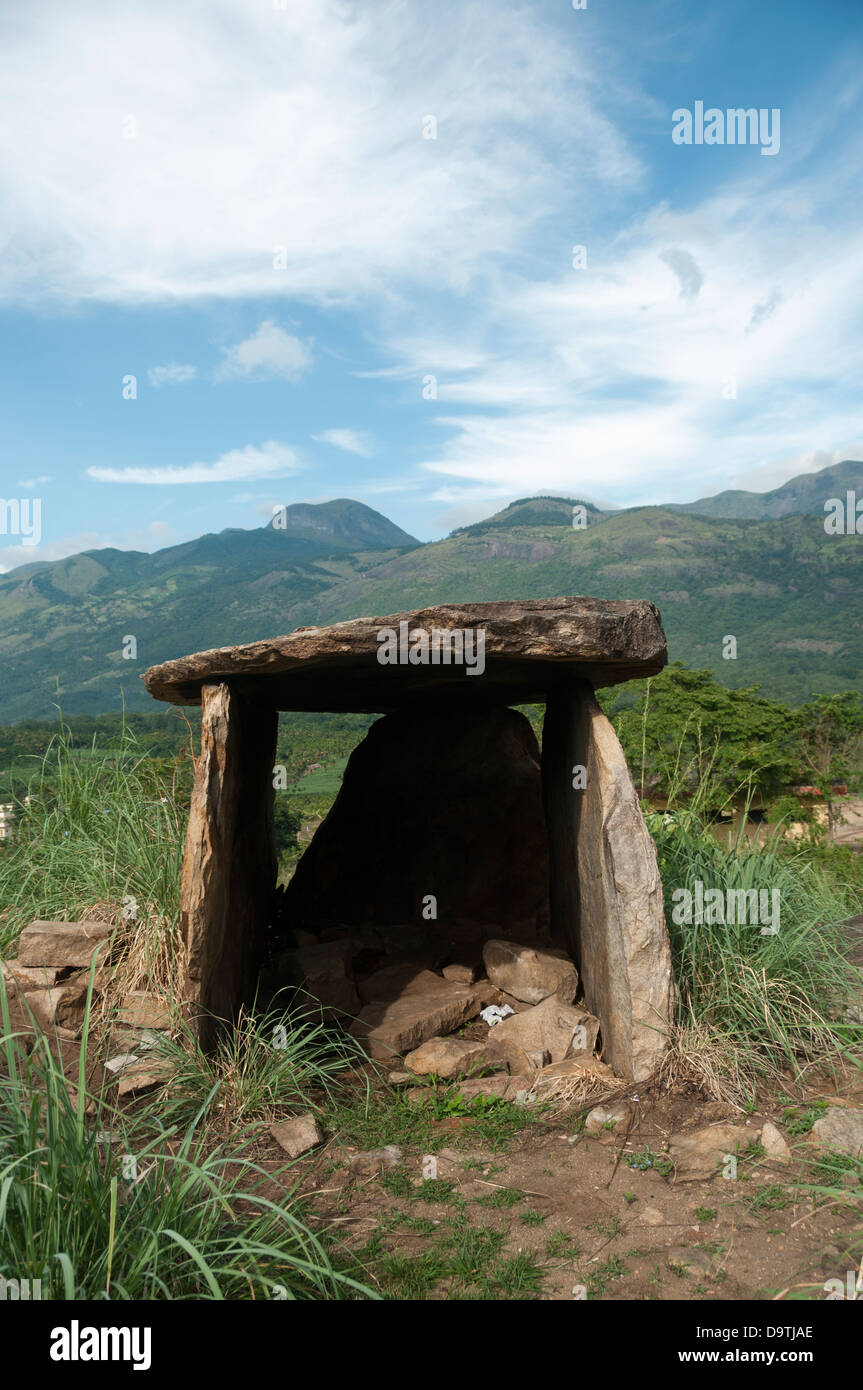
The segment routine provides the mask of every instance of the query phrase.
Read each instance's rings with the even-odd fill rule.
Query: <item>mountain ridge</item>
[[[518,499],[485,521],[459,528],[440,541],[421,543],[374,510],[349,498],[285,508],[285,527],[230,528],[151,553],[110,548],[17,567],[0,578],[0,722],[51,715],[58,698],[67,714],[117,710],[122,697],[130,709],[152,708],[138,676],[147,666],[198,650],[266,638],[302,625],[402,611],[432,603],[567,595],[651,599],[661,608],[672,659],[707,668],[732,687],[760,684],[766,691],[795,704],[815,689],[843,689],[863,681],[863,590],[859,536],[827,536],[812,487],[796,491],[798,511],[774,518],[704,516],[685,506],[643,507],[604,512],[591,504],[548,496]],[[848,461],[814,475],[822,486],[853,480],[863,496],[863,464]],[[740,655],[734,663],[721,659],[722,638],[736,635]],[[126,661],[122,651],[128,636],[136,637],[137,658]],[[586,526],[572,528],[572,508],[585,506]]]

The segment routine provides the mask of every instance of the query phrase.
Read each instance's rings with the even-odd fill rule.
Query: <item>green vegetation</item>
[[[5,988],[0,980],[0,1277],[42,1281],[42,1297],[67,1300],[226,1299],[272,1298],[305,1299],[375,1297],[370,1290],[344,1273],[332,1256],[332,1240],[309,1231],[284,1169],[267,1173],[249,1158],[250,1135],[234,1130],[230,1148],[213,1143],[196,1116],[181,1127],[164,1123],[161,1098],[131,1112],[118,1111],[101,1092],[89,1097],[85,1090],[87,1024],[81,1040],[77,1087],[70,1097],[65,1075],[46,1038],[41,1037],[30,1055],[12,1033]]]
[[[717,505],[642,507],[604,514],[589,506],[586,529],[572,530],[572,501],[558,498],[522,499],[489,519],[422,546],[375,511],[343,499],[295,512],[289,528],[233,529],[149,554],[105,549],[49,563],[25,564],[0,578],[0,642],[5,660],[3,720],[49,717],[58,697],[69,715],[105,710],[152,711],[152,701],[138,678],[146,667],[193,651],[271,637],[300,625],[334,622],[370,613],[385,614],[439,603],[589,594],[604,598],[650,598],[660,606],[673,658],[703,668],[737,690],[760,686],[763,693],[796,705],[817,692],[834,693],[859,686],[863,669],[856,637],[863,615],[859,538],[825,534],[822,500],[852,487],[863,491],[863,465],[852,461],[808,478],[810,502],[801,502],[792,484],[787,495],[753,505],[717,500]],[[137,638],[137,660],[123,660],[121,635],[132,630]],[[730,633],[739,641],[736,661],[722,659],[723,636]]]

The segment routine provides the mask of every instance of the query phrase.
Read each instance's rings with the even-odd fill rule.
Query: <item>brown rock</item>
[[[550,996],[541,1003],[521,1013],[497,1023],[493,1029],[495,1043],[514,1043],[525,1051],[540,1049],[548,1051],[553,1062],[563,1061],[573,1050],[591,1055],[595,1046],[598,1029],[598,1021],[583,1008],[563,1003],[554,996]],[[575,1035],[576,1028],[585,1029],[583,1038]],[[583,1046],[573,1047],[574,1037],[576,1042],[583,1042]]]
[[[353,976],[352,963],[352,948],[349,941],[343,940],[304,946],[294,951],[283,953],[278,962],[279,978],[304,990],[323,1006],[325,1015],[338,1020],[355,1017],[361,1007]]]
[[[124,996],[121,1007],[117,1011],[116,1020],[119,1025],[141,1029],[170,1030],[172,1023],[170,1008],[161,995],[145,991],[136,991]]]
[[[778,1162],[787,1161],[791,1156],[791,1151],[782,1133],[771,1121],[767,1120],[763,1125],[761,1132],[761,1143],[767,1157]]]
[[[16,959],[0,962],[0,971],[8,983],[16,984],[24,991],[39,989],[50,989],[55,983],[58,972],[58,967],[37,966],[33,967],[24,966]]]
[[[18,945],[18,965],[31,967],[44,966],[63,967],[88,965],[94,952],[98,950],[104,951],[114,929],[110,924],[96,921],[84,921],[76,923],[35,920],[22,930]]]
[[[86,982],[64,982],[49,989],[25,991],[23,996],[35,1019],[44,1028],[57,1025],[73,1031],[78,1029],[83,1021],[87,992]]]
[[[404,1053],[415,1049],[428,1039],[442,1033],[451,1032],[476,1014],[481,1006],[482,991],[473,986],[453,984],[428,971],[422,971],[409,982],[394,999],[365,1005],[349,1031],[363,1041],[373,1060],[386,1060],[395,1054]]]
[[[552,994],[568,1005],[575,999],[578,988],[578,973],[572,961],[563,951],[556,948],[524,945],[516,942],[493,939],[486,942],[483,951],[483,959],[489,980],[500,989],[529,1004],[538,1004]]]
[[[612,727],[586,685],[553,695],[548,701],[543,736],[543,765],[551,865],[551,913],[560,937],[578,963],[584,989],[584,1003],[600,1020],[605,1058],[619,1076],[639,1080],[651,1076],[667,1049],[675,999],[669,938],[664,913],[662,888],[654,844],[645,823],[623,750]],[[585,768],[586,784],[575,788],[571,774],[574,768]]]
[[[443,967],[442,973],[444,978],[452,982],[470,984],[476,981],[480,973],[478,965],[459,963],[454,962]]]
[[[586,1133],[594,1136],[609,1135],[625,1135],[633,1113],[631,1105],[625,1101],[607,1104],[601,1104],[594,1107],[586,1115],[584,1128]]]
[[[306,1153],[324,1141],[326,1136],[316,1116],[311,1112],[271,1125],[269,1132],[283,1150],[292,1158],[297,1158]]]
[[[728,1156],[742,1154],[751,1142],[758,1137],[758,1131],[751,1128],[729,1124],[719,1124],[701,1128],[690,1133],[673,1136],[669,1148],[668,1156],[675,1165],[675,1181],[706,1181],[712,1179],[720,1171]]]
[[[405,1055],[405,1063],[415,1074],[422,1075],[434,1074],[444,1079],[450,1079],[481,1067],[497,1066],[501,1070],[506,1064],[494,1048],[481,1041],[471,1041],[454,1038],[435,1037],[426,1041],[417,1049]]]
[[[566,675],[584,678],[596,687],[657,673],[666,664],[666,644],[657,608],[645,601],[568,597],[443,605],[382,617],[366,617],[323,627],[305,627],[277,638],[194,654],[150,668],[142,678],[154,698],[180,704],[199,704],[202,687],[237,677],[267,676],[274,700],[282,709],[387,711],[402,703],[455,698],[484,705],[493,699],[504,705],[539,700]],[[378,635],[384,626],[398,631],[402,621],[411,629],[485,632],[483,675],[470,677],[464,664],[380,665]]]
[[[173,1073],[173,1068],[168,1062],[155,1059],[146,1059],[125,1068],[120,1074],[118,1096],[122,1098],[127,1095],[143,1093],[165,1083]]]
[[[855,1158],[863,1156],[863,1109],[850,1107],[845,1109],[833,1108],[815,1122],[811,1131],[813,1140],[823,1147],[834,1148]]]
[[[514,709],[494,708],[483,711],[464,710],[404,711],[378,720],[350,756],[336,801],[300,861],[284,895],[284,910],[291,920],[313,926],[353,921],[397,930],[423,921],[432,898],[434,918],[427,920],[442,942],[468,922],[482,935],[535,937],[548,923],[548,874],[547,837],[542,802],[539,747],[528,720]],[[376,982],[371,978],[360,985],[360,997],[369,1002]],[[412,963],[426,965],[436,963],[427,956]]]

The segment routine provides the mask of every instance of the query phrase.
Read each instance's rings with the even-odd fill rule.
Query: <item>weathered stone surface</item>
[[[257,706],[223,684],[202,689],[202,750],[197,760],[191,800],[181,884],[181,925],[185,957],[181,992],[202,1046],[212,1045],[221,1019],[232,1020],[241,1004],[250,1002],[254,996],[263,950],[268,911],[276,879],[276,859],[273,826],[273,780],[277,717],[271,706]]]
[[[349,1031],[362,1041],[374,1060],[386,1060],[395,1055],[413,1050],[435,1035],[451,1032],[476,1014],[481,1006],[482,991],[476,986],[454,984],[429,971],[420,971],[395,998],[365,1005]]]
[[[17,985],[23,990],[48,989],[54,986],[58,972],[59,967],[38,966],[30,967],[22,965],[17,959],[0,962],[0,970],[7,982]]]
[[[516,942],[490,938],[483,947],[483,960],[489,980],[500,989],[529,1004],[537,1004],[552,994],[568,1005],[575,999],[578,987],[578,973],[570,957],[558,948],[524,945]]]
[[[325,1015],[345,1023],[358,1014],[361,1005],[354,981],[352,967],[352,949],[349,941],[342,940],[304,946],[294,951],[284,953],[278,958],[277,971],[280,982],[301,988],[323,1006]]]
[[[445,979],[453,982],[470,984],[475,982],[479,976],[479,966],[475,964],[466,964],[453,962],[443,967],[442,973]]]
[[[625,1135],[632,1118],[633,1111],[630,1103],[622,1102],[597,1105],[590,1110],[585,1119],[584,1129],[587,1134],[595,1136],[606,1134],[612,1137],[616,1134]]]
[[[165,999],[153,992],[145,991],[135,991],[124,996],[116,1015],[116,1023],[122,1027],[163,1031],[171,1030],[172,1022],[170,1009]]]
[[[390,1169],[400,1166],[403,1162],[403,1153],[400,1147],[395,1145],[388,1145],[377,1149],[358,1152],[348,1156],[347,1162],[350,1169],[358,1175],[367,1175],[378,1172],[383,1168]]]
[[[405,1064],[417,1075],[436,1075],[446,1080],[465,1074],[473,1069],[490,1066],[505,1069],[506,1062],[493,1046],[481,1041],[472,1041],[455,1038],[433,1037],[405,1056]]]
[[[597,687],[657,673],[666,663],[667,649],[657,609],[646,601],[565,597],[559,598],[444,605],[381,617],[366,617],[320,628],[306,627],[273,639],[194,654],[150,668],[142,677],[153,698],[180,704],[198,704],[203,687],[233,679],[251,690],[263,675],[268,693],[280,709],[389,711],[399,706],[453,700],[478,704],[509,704],[540,700],[566,676],[579,676]],[[484,631],[484,672],[470,676],[466,664],[380,664],[378,635],[383,627],[399,632],[402,621],[408,631]]]
[[[350,756],[336,801],[304,855],[284,893],[284,913],[290,924],[323,929],[335,923],[353,922],[383,926],[422,922],[431,897],[435,900],[434,928],[443,937],[450,925],[476,924],[484,936],[508,934],[529,941],[548,925],[548,863],[538,744],[528,721],[517,711],[502,708],[483,711],[418,711],[394,714],[378,721]]]
[[[316,1116],[310,1112],[275,1124],[271,1126],[269,1132],[283,1150],[292,1158],[297,1158],[308,1152],[324,1141],[325,1134]]]
[[[23,997],[35,1020],[43,1028],[58,1025],[66,1029],[77,1030],[83,1021],[86,1003],[87,983],[75,980],[61,983],[51,988],[23,991]]]
[[[18,944],[18,965],[32,967],[43,966],[64,967],[88,965],[95,950],[103,950],[114,929],[111,925],[97,921],[67,922],[36,920],[23,929]]]
[[[551,866],[551,930],[577,961],[584,988],[584,1003],[600,1019],[605,1059],[619,1076],[639,1080],[650,1077],[667,1049],[673,1014],[674,990],[669,941],[655,848],[643,818],[624,754],[611,725],[586,687],[575,687],[548,700],[543,738],[543,773]],[[573,768],[585,768],[586,782],[582,790],[573,786]]]
[[[151,1090],[169,1080],[173,1072],[173,1067],[168,1061],[148,1058],[130,1065],[121,1072],[117,1094],[121,1098],[127,1095],[138,1094]]]
[[[863,1109],[850,1107],[844,1109],[834,1106],[813,1124],[812,1135],[814,1140],[823,1147],[834,1148],[856,1158],[863,1156]]]
[[[729,1124],[717,1124],[696,1130],[691,1133],[674,1136],[669,1146],[668,1156],[675,1166],[675,1181],[707,1181],[716,1176],[728,1156],[743,1153],[751,1142],[758,1137],[758,1131],[751,1128]]]
[[[508,1017],[494,1026],[493,1043],[514,1043],[526,1052],[535,1049],[548,1051],[553,1062],[563,1061],[571,1052],[593,1053],[598,1029],[597,1020],[583,1008],[563,1003],[554,996],[550,996],[541,1003],[519,1014]],[[576,1036],[576,1028],[584,1029],[584,1034]],[[573,1046],[574,1041],[585,1046]]]
[[[781,1132],[771,1121],[767,1120],[763,1124],[761,1132],[761,1143],[767,1157],[775,1161],[787,1161],[791,1155],[790,1149]]]

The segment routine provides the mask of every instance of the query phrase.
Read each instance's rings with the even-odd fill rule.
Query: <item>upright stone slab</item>
[[[337,798],[300,861],[284,895],[284,913],[291,925],[318,932],[339,924],[426,926],[442,934],[449,927],[475,929],[478,951],[489,936],[534,941],[548,926],[548,853],[543,809],[539,746],[527,718],[513,709],[494,708],[486,710],[413,710],[387,716],[375,723],[350,757]]]
[[[559,689],[549,697],[543,736],[543,776],[550,859],[550,904],[552,932],[577,960],[583,982],[585,1006],[600,1019],[605,1060],[617,1074],[640,1081],[651,1075],[666,1049],[675,997],[668,935],[655,848],[643,818],[621,745],[586,683],[574,683],[567,689]],[[586,785],[578,790],[580,778],[577,768],[585,769]]]
[[[202,745],[194,779],[181,884],[181,925],[185,955],[182,993],[203,1046],[212,1043],[220,1020],[232,1020],[241,1004],[250,1002],[256,986],[269,905],[276,878],[276,858],[273,828],[273,770],[278,715],[272,707],[246,700],[224,683],[202,688]]]

